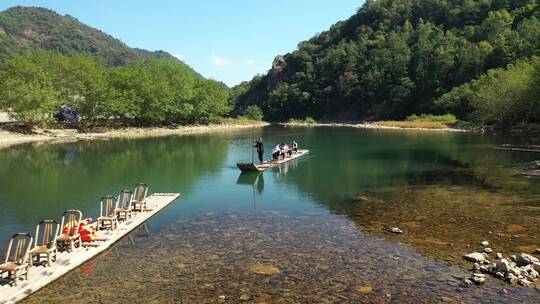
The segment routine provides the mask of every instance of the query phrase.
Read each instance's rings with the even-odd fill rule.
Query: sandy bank
[[[72,142],[82,140],[89,140],[119,138],[136,138],[161,137],[175,135],[181,135],[212,132],[224,132],[241,129],[260,127],[268,125],[268,123],[263,122],[259,123],[235,124],[230,123],[195,126],[183,126],[176,128],[129,128],[115,129],[103,132],[81,133],[73,129],[56,129],[38,130],[33,134],[24,134],[0,130],[0,148],[3,148],[19,144],[38,142]]]
[[[377,125],[368,123],[349,124],[347,123],[319,123],[315,124],[287,123],[281,123],[280,125],[288,126],[317,127],[350,127],[366,129],[394,130],[419,131],[447,132],[471,132],[471,130],[464,129],[450,128],[441,128],[437,129],[429,128],[415,128],[388,126]]]

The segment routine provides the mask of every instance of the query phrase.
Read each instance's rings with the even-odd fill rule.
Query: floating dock
[[[80,247],[72,253],[66,252],[58,252],[56,261],[51,267],[37,266],[32,266],[29,271],[28,280],[21,279],[18,286],[13,286],[9,284],[0,285],[0,303],[15,303],[23,299],[42,288],[86,262],[90,260],[110,247],[129,233],[152,217],[180,197],[181,193],[156,193],[149,196],[145,199],[148,211],[133,213],[132,218],[119,224],[117,229],[112,231],[97,231],[97,235],[98,239],[106,239],[105,241],[95,242],[95,245],[84,247]]]
[[[237,163],[237,167],[242,171],[245,172],[252,171],[257,172],[261,172],[269,168],[275,167],[279,165],[300,157],[309,153],[309,150],[298,150],[297,152],[290,157],[286,157],[283,159],[277,160],[273,160],[265,161],[261,164],[247,163],[242,163],[244,162]]]

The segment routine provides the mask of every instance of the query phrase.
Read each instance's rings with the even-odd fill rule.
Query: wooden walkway
[[[97,231],[98,238],[103,238],[108,240],[102,242],[98,242],[96,246],[80,247],[74,253],[63,252],[57,254],[57,260],[51,267],[37,266],[31,267],[28,280],[20,280],[18,286],[12,286],[2,282],[0,286],[0,303],[15,303],[23,299],[54,281],[67,273],[100,254],[122,238],[180,197],[180,193],[156,193],[146,197],[146,203],[149,211],[134,213],[132,218],[125,222],[119,224],[117,229],[113,231]]]
[[[269,168],[275,167],[279,165],[300,157],[305,155],[309,153],[309,150],[298,150],[298,152],[297,152],[290,157],[285,157],[284,159],[264,161],[262,164],[244,163],[237,163],[237,167],[242,171],[250,171],[261,172]]]

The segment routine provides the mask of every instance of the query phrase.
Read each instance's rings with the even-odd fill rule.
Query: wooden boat
[[[292,156],[277,160],[271,160],[265,161],[261,164],[247,163],[243,162],[237,163],[237,166],[241,171],[246,172],[252,171],[253,172],[261,172],[269,168],[275,167],[279,165],[300,157],[309,153],[309,150],[298,150],[298,152],[294,153]]]

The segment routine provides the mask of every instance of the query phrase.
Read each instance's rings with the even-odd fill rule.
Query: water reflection
[[[181,192],[188,195],[199,178],[213,174],[224,165],[228,151],[227,140],[222,136],[208,136],[203,139],[195,136],[155,139],[115,140],[34,146],[26,145],[0,150],[0,228],[0,249],[5,247],[4,241],[13,233],[19,231],[31,231],[33,226],[43,218],[58,218],[66,208],[80,209],[85,216],[95,217],[99,210],[99,198],[108,193],[114,193],[122,189],[131,189],[136,183],[143,181],[151,185],[151,192]]]
[[[261,172],[243,172],[239,175],[236,185],[246,185],[251,187],[253,192],[252,201],[254,211],[257,209],[257,194],[262,196],[264,189],[264,174]]]

